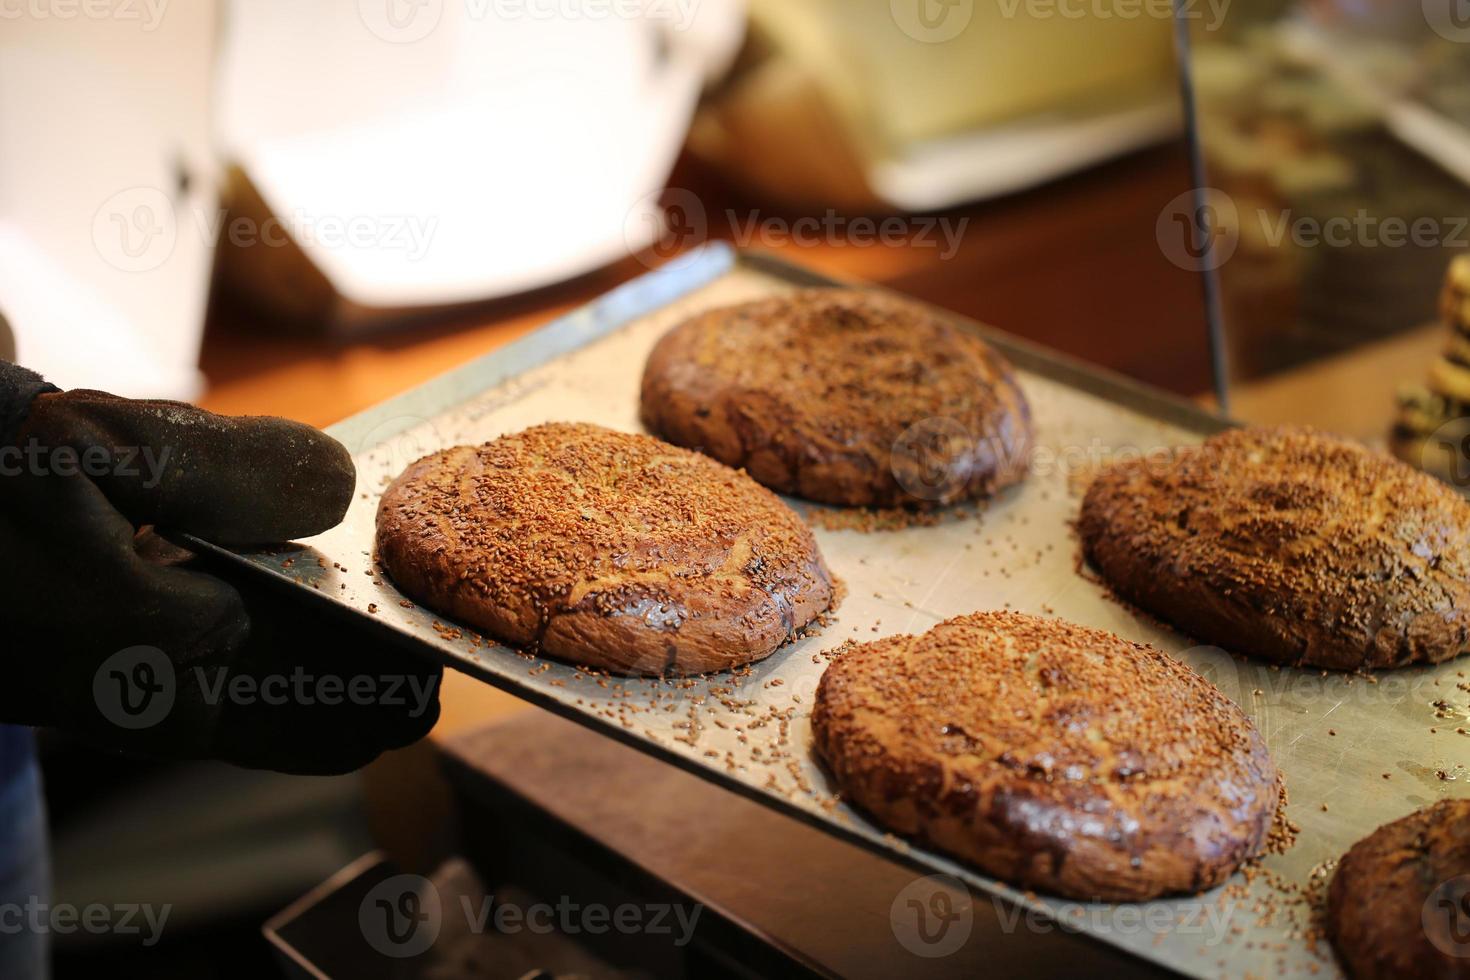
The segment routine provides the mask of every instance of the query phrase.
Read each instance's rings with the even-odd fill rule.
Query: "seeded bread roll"
[[[1458,656],[1470,646],[1470,504],[1431,477],[1380,454],[1314,430],[1302,428],[1250,428],[1222,433],[1162,464],[1145,460],[1108,468],[1093,482],[1085,497],[1078,526],[1087,556],[1117,593],[1203,641],[1274,662],[1351,670],[1439,662]]]
[[[547,654],[567,662],[627,674],[691,674],[722,670],[765,658],[831,604],[832,581],[809,528],[780,499],[745,476],[713,460],[642,435],[625,434],[586,424],[549,424],[474,447],[458,447],[416,462],[384,493],[378,513],[377,553],[390,576],[404,593],[507,644]]]
[[[1018,886],[1085,900],[1139,901],[1170,893],[1195,893],[1219,884],[1264,847],[1279,800],[1278,776],[1261,736],[1238,708],[1206,680],[1160,651],[1101,631],[1013,613],[978,613],[949,620],[920,636],[897,636],[851,648],[836,659],[820,681],[812,722],[817,750],[845,798],[895,832],[915,837]]]
[[[1415,977],[1427,980],[1470,980],[1470,799],[1442,801],[1380,828],[1353,846],[1342,859],[1329,889],[1327,928],[1348,975],[1359,980]]]
[[[702,313],[673,330],[657,344],[647,364],[642,385],[642,416],[649,429],[671,442],[705,452],[778,491],[836,505],[929,507],[990,496],[1025,477],[1032,437],[1029,407],[1006,360],[982,341],[917,304],[873,292],[823,288]]]

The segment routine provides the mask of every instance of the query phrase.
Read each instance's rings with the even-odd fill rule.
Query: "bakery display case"
[[[1422,8],[1383,4],[1253,2],[1234,5],[1221,30],[1204,30],[1191,21],[1198,136],[1209,200],[1221,237],[1208,265],[1219,281],[1228,373],[1243,420],[1262,422],[1303,421],[1389,446],[1398,457],[1448,479],[1465,465],[1453,431],[1464,411],[1455,341],[1462,266],[1451,266],[1470,249],[1470,130],[1463,99],[1470,62],[1451,4],[1425,3]]]

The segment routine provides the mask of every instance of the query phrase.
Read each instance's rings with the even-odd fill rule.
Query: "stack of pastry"
[[[1451,333],[1446,348],[1433,364],[1427,385],[1406,386],[1400,391],[1398,412],[1391,436],[1392,451],[1399,458],[1458,486],[1465,486],[1465,472],[1470,462],[1462,439],[1470,434],[1470,255],[1461,255],[1452,262],[1447,273],[1441,301],[1441,314]]]

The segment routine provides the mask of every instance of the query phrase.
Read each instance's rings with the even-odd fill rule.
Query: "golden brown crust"
[[[648,361],[642,384],[642,417],[651,430],[676,444],[698,449],[730,465],[744,468],[758,481],[781,492],[837,505],[924,507],[986,497],[1025,478],[1032,438],[1029,408],[1008,362],[988,345],[917,304],[874,292],[825,288],[701,313],[673,330],[658,343]]]
[[[1353,846],[1342,859],[1328,892],[1328,932],[1349,975],[1360,980],[1415,977],[1437,980],[1465,980],[1470,977],[1470,800],[1445,800],[1382,827]]]
[[[831,604],[832,582],[809,528],[774,495],[745,476],[712,460],[643,435],[623,434],[592,425],[553,423],[508,436],[482,446],[453,448],[414,463],[385,493],[378,512],[378,553],[385,568],[404,593],[509,645],[536,650],[576,664],[630,674],[692,674],[726,669],[764,658]]]
[[[917,837],[1015,885],[1086,900],[1143,900],[1167,893],[1195,893],[1219,884],[1264,847],[1279,800],[1277,773],[1261,737],[1240,710],[1207,681],[1160,651],[1096,630],[1015,613],[979,613],[948,620],[921,636],[898,636],[855,647],[838,658],[821,679],[812,721],[816,746],[845,797],[894,831]]]
[[[1391,667],[1448,660],[1470,648],[1470,504],[1432,478],[1390,458],[1314,430],[1287,427],[1242,429],[1221,434],[1163,464],[1142,461],[1108,468],[1093,482],[1084,499],[1078,528],[1088,557],[1118,594],[1204,641],[1275,662],[1346,669]]]

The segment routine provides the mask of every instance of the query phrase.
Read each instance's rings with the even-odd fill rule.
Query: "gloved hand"
[[[65,728],[119,749],[175,758],[217,758],[245,766],[299,773],[339,773],[361,767],[384,750],[413,743],[437,720],[441,670],[353,633],[351,626],[291,600],[289,591],[201,570],[199,560],[138,528],[183,531],[226,546],[278,542],[319,534],[341,522],[354,490],[355,472],[345,448],[311,427],[274,418],[223,418],[180,403],[126,400],[95,391],[59,392],[29,372],[0,361],[0,710],[0,722]]]

